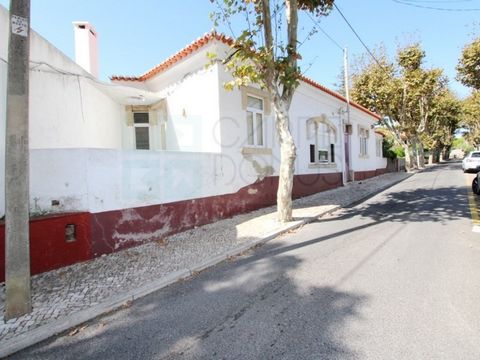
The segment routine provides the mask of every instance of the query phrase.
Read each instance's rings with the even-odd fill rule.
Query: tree
[[[447,81],[441,69],[432,69],[426,70],[422,68],[422,64],[425,57],[425,53],[421,48],[419,44],[412,44],[398,51],[397,60],[401,70],[403,86],[403,92],[402,107],[404,107],[406,113],[404,119],[407,130],[413,146],[416,157],[416,164],[420,167],[424,167],[424,148],[421,135],[425,134],[430,124],[433,120],[433,112],[437,101],[446,88]]]
[[[355,69],[352,73],[352,84],[351,95],[353,100],[358,103],[373,111],[383,115],[383,124],[390,133],[397,144],[403,147],[405,151],[406,165],[408,169],[412,169],[410,152],[411,146],[411,140],[408,135],[406,118],[407,110],[403,103],[403,92],[398,90],[404,88],[401,80],[398,75],[398,70],[396,65],[390,61],[385,53],[385,48],[380,48],[375,53],[376,61],[368,60],[364,57],[358,61]]]
[[[475,147],[480,146],[480,37],[478,37],[469,44],[464,47],[461,57],[457,66],[457,80],[461,81],[464,85],[473,88],[472,94],[463,102],[464,113],[462,119],[461,124],[467,131],[465,137],[469,144]]]
[[[452,149],[459,149],[463,151],[465,153],[467,153],[474,150],[474,147],[473,147],[467,142],[463,136],[462,136],[455,138],[452,142]]]
[[[279,181],[277,193],[277,206],[278,220],[282,222],[292,221],[292,195],[294,164],[296,156],[296,147],[289,128],[289,110],[293,96],[301,78],[301,72],[297,62],[301,57],[298,51],[297,31],[298,27],[298,11],[305,11],[317,16],[327,15],[332,7],[334,0],[222,0],[210,0],[217,5],[219,11],[212,14],[216,25],[220,21],[226,22],[231,28],[230,20],[234,16],[239,15],[243,17],[247,26],[235,40],[232,46],[233,51],[228,58],[223,61],[231,72],[234,79],[226,85],[227,89],[255,83],[268,92],[272,101],[275,116],[277,133],[280,145],[280,158]]]
[[[480,37],[478,37],[469,44],[464,47],[461,57],[457,66],[457,78],[461,83],[478,91],[480,91]]]
[[[392,134],[396,142],[404,148],[407,169],[411,169],[417,166],[424,167],[423,143],[420,135],[425,133],[432,119],[432,114],[437,97],[443,92],[446,87],[447,82],[440,69],[424,69],[422,65],[425,53],[419,44],[413,44],[397,50],[396,64],[389,60],[383,48],[377,50],[376,60],[367,62],[366,65],[362,65],[352,74],[352,99],[364,106],[384,116],[383,122]]]
[[[480,147],[480,91],[474,91],[468,98],[463,101],[463,114],[462,118],[460,122],[462,127],[467,130],[466,134],[464,135],[466,140],[471,146],[476,147]]]
[[[438,95],[433,103],[431,115],[431,120],[428,127],[421,135],[422,143],[431,151],[430,161],[433,161],[433,154],[443,154],[447,157],[453,144],[455,131],[457,130],[462,112],[462,104],[449,90],[445,90],[443,93]]]

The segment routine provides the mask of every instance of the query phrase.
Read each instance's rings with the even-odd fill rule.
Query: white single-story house
[[[98,80],[97,33],[88,22],[75,22],[74,26],[76,46],[76,63],[35,32],[31,31],[30,104],[29,108],[31,240],[32,272],[37,273],[91,258],[244,212],[274,204],[278,179],[279,155],[271,103],[267,93],[254,86],[226,91],[222,85],[231,78],[220,61],[208,66],[207,52],[227,57],[232,40],[225,36],[212,32],[201,37],[174,55],[140,76],[112,76],[110,84]],[[348,121],[346,98],[307,78],[303,78],[293,100],[290,113],[291,128],[297,147],[297,157],[295,165],[294,196],[298,197],[337,187],[352,179],[365,179],[385,172],[386,162],[382,155],[382,137],[373,130],[379,116],[352,102]],[[6,100],[8,33],[8,11],[0,5],[0,130],[0,187],[4,187]],[[0,282],[4,277],[4,230],[2,225],[0,239]],[[3,191],[0,195],[0,217],[5,214],[5,197]]]

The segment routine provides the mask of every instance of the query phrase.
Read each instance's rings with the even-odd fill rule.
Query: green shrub
[[[385,138],[384,137],[382,147],[383,145],[383,156],[387,158],[393,160],[400,157],[404,157],[404,153],[402,148],[398,146],[395,145],[393,139]]]

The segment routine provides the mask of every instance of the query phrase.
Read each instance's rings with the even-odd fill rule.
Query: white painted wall
[[[358,109],[352,107],[351,112],[352,128],[353,132],[351,136],[351,142],[352,162],[351,169],[354,171],[366,171],[386,168],[387,160],[384,158],[378,158],[376,155],[376,137],[374,129],[372,127],[376,122],[376,120]],[[369,130],[368,147],[368,157],[360,157],[360,148],[359,125]]]
[[[0,217],[5,216],[5,195],[4,191],[5,187],[5,136],[6,114],[6,102],[7,80],[7,71],[8,67],[7,63],[8,53],[8,34],[9,28],[8,13],[6,9],[0,5]]]
[[[297,156],[295,167],[295,174],[316,174],[338,172],[343,172],[343,143],[342,116],[345,120],[346,103],[306,83],[301,83],[294,96],[290,110],[290,117],[291,131],[297,147]],[[247,157],[242,154],[242,150],[246,146],[246,113],[241,104],[241,91],[237,89],[230,91],[223,90],[223,84],[231,79],[229,74],[220,69],[219,74],[220,123],[221,127],[222,153],[228,156],[237,167],[237,173],[241,173],[245,184],[253,182],[259,178],[258,165],[273,168],[273,174],[277,176],[279,167],[279,146],[276,133],[273,114],[265,118],[264,128],[265,140],[265,147],[271,149],[272,155],[263,155],[255,154]],[[336,164],[320,165],[310,165],[309,145],[311,141],[307,139],[307,119],[324,115],[337,128],[335,152]],[[386,159],[377,159],[375,155],[375,138],[373,129],[369,140],[369,158],[360,158],[358,134],[356,128],[358,123],[369,129],[377,120],[371,116],[353,107],[351,113],[351,120],[354,130],[351,139],[351,169],[355,171],[372,170],[386,167]],[[256,167],[252,165],[252,161],[257,161]]]
[[[80,148],[84,147],[105,148],[121,148],[122,138],[122,120],[125,115],[124,106],[117,103],[97,88],[97,84],[87,72],[35,32],[31,31],[30,57],[29,124],[29,140],[31,149],[53,148]],[[0,148],[0,187],[4,189],[4,180],[5,158],[4,151],[6,112],[6,95],[8,44],[8,28],[9,18],[8,11],[0,5]],[[0,216],[4,216],[5,202],[4,191],[0,191]]]
[[[297,152],[296,169],[299,174],[326,173],[341,172],[343,159],[342,150],[343,138],[342,140],[341,120],[339,114],[339,110],[345,108],[345,103],[306,83],[301,83],[296,92],[293,99],[290,112],[292,128],[292,133],[295,139],[297,146]],[[310,140],[307,139],[307,128],[306,123],[308,119],[321,116],[325,115],[328,121],[336,127],[335,158],[335,165],[310,165],[310,155],[309,148]]]
[[[126,82],[122,84],[149,91],[156,99],[165,98],[165,108],[157,112],[158,124],[151,129],[153,149],[149,151],[121,150],[133,148],[133,127],[127,125],[127,116],[124,103],[112,97],[81,68],[37,34],[32,31],[31,56],[32,62],[30,100],[31,192],[31,208],[34,213],[76,211],[82,210],[97,212],[163,203],[237,192],[242,187],[270,175],[278,175],[279,153],[273,114],[266,115],[264,119],[265,146],[270,152],[245,154],[246,142],[246,115],[239,90],[225,91],[222,84],[231,78],[220,65],[216,64],[206,69],[207,51],[216,53],[221,57],[228,48],[216,41],[145,83]],[[343,102],[307,84],[301,84],[291,105],[291,127],[297,146],[296,174],[341,172],[341,161],[332,166],[312,168],[309,164],[309,150],[306,135],[306,119],[324,114],[338,127],[336,156],[340,157],[342,143],[338,110],[346,106]],[[359,147],[355,124],[360,123],[370,127],[374,119],[363,112],[352,110],[352,119],[354,131],[352,136],[353,170],[359,171],[376,169],[380,160],[375,159],[375,137],[372,129],[369,146],[370,159],[356,159]],[[5,104],[6,82],[6,65],[3,61],[0,65],[0,105]],[[166,139],[167,151],[160,151],[160,123],[166,122]],[[8,12],[0,7],[0,31],[8,27]],[[0,186],[4,186],[4,145],[0,151]],[[1,32],[0,56],[6,59],[6,31]],[[5,105],[0,110],[0,128],[4,134]],[[4,193],[0,193],[0,215],[4,214]],[[52,206],[52,200],[58,200],[61,204]],[[4,141],[4,135],[0,138],[0,146]]]
[[[96,83],[87,72],[34,31],[31,31],[30,58],[30,92],[29,96],[30,106],[29,116],[30,128],[30,148],[94,147],[105,148],[121,148],[121,127],[124,114],[123,105],[118,104],[103,92],[98,89]],[[0,57],[6,61],[8,54],[8,11],[0,5]],[[0,74],[2,83],[6,82],[6,71]],[[5,95],[0,99],[5,103]]]
[[[220,152],[221,148],[220,141],[220,130],[217,124],[219,117],[218,65],[205,68],[208,63],[207,52],[217,52],[218,41],[214,41],[197,52],[181,60],[172,67],[148,80],[143,83],[134,81],[113,81],[115,83],[147,90],[157,94],[166,101],[165,112],[158,111],[158,122],[166,121],[166,150],[178,151]],[[134,128],[125,126],[123,130],[125,149],[133,149]],[[160,132],[160,127],[150,129],[157,138]],[[160,149],[159,143],[154,141],[154,149]]]
[[[121,142],[122,120],[125,115],[124,107],[116,103],[95,87],[89,79],[75,76],[64,75],[48,71],[44,67],[30,71],[30,145],[31,149],[40,148],[73,148],[86,147],[109,148],[121,148]]]
[[[217,153],[199,153],[163,151],[135,151],[107,149],[38,149],[31,151],[31,211],[36,214],[83,210],[97,212],[158,204],[237,192],[242,185],[237,177],[233,176],[232,165],[225,156]],[[52,205],[52,200],[58,200],[60,205]]]
[[[0,60],[0,218],[5,215],[5,196],[4,192],[5,186],[5,139],[6,111],[6,103],[7,81],[7,63],[2,60],[5,54],[0,54],[1,59]],[[1,28],[0,31],[4,31]]]
[[[229,91],[224,90],[224,84],[232,79],[230,74],[226,72],[223,66],[219,66],[218,78],[219,104],[220,114],[218,123],[216,125],[215,129],[220,131],[220,136],[216,141],[221,143],[221,152],[229,159],[230,163],[234,164],[234,174],[241,180],[244,185],[250,184],[269,175],[278,175],[280,159],[278,144],[275,138],[276,134],[273,112],[268,113],[264,112],[263,126],[264,140],[264,149],[270,150],[271,154],[254,153],[255,147],[248,145],[247,138],[247,133],[246,110],[242,108],[242,94],[240,90],[236,89]],[[245,150],[251,154],[244,154]]]
[[[207,69],[202,67],[191,72],[178,82],[163,90],[162,92],[167,94],[166,101],[167,125],[167,150],[180,151],[220,152],[221,146],[219,142],[214,139],[218,139],[218,130],[215,125],[219,117],[219,105],[218,107],[219,96],[217,84],[217,66],[213,66]]]

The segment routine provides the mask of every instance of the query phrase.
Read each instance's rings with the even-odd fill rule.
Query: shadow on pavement
[[[356,217],[371,220],[324,236],[293,244],[280,242],[269,243],[254,253],[240,258],[233,262],[225,262],[198,275],[195,280],[178,283],[134,302],[132,306],[88,323],[86,328],[75,335],[50,340],[17,354],[11,358],[52,359],[268,359],[289,358],[293,359],[354,358],[362,356],[343,339],[344,325],[354,318],[360,318],[360,310],[370,300],[364,294],[339,290],[337,286],[306,286],[290,275],[302,266],[303,260],[292,254],[293,250],[336,238],[385,222],[435,222],[445,224],[456,219],[469,218],[465,186],[397,191],[382,195],[378,201],[342,210],[337,216],[319,222],[346,220]],[[385,242],[380,244],[339,280],[338,285],[384,247]],[[424,170],[434,173],[452,165],[446,164]]]
[[[358,293],[346,292],[327,286],[322,287],[300,284],[289,274],[301,266],[302,260],[290,254],[286,254],[281,244],[270,243],[249,255],[238,258],[234,262],[228,261],[198,275],[195,280],[178,283],[135,302],[131,307],[88,323],[88,327],[74,336],[66,336],[57,340],[50,340],[17,354],[11,358],[50,359],[250,359],[306,358],[310,359],[333,358],[356,358],[360,356],[342,340],[343,325],[352,318],[359,317],[359,308],[367,302],[367,297]]]
[[[377,222],[385,222],[389,221],[398,222],[439,222],[445,225],[452,220],[463,218],[469,218],[469,213],[467,203],[467,191],[465,186],[457,187],[444,187],[433,189],[418,189],[387,193],[381,201],[371,202],[367,205],[363,205],[343,210],[340,216],[333,219],[319,220],[318,221],[326,221],[346,219],[358,216],[371,219]]]

